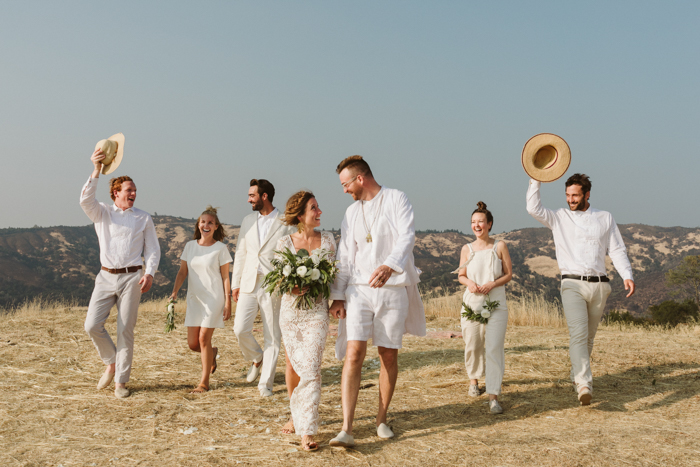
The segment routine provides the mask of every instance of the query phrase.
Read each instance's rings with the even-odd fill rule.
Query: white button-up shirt
[[[605,256],[607,252],[623,280],[633,280],[632,269],[626,252],[626,248],[614,219],[610,213],[589,207],[586,211],[574,211],[564,208],[553,211],[542,206],[539,192],[540,182],[531,179],[527,194],[527,212],[553,232],[557,261],[562,275],[569,274],[587,276],[599,276],[606,275]]]
[[[258,212],[257,225],[259,241],[259,245],[263,245],[264,241],[265,240],[274,221],[278,214],[277,208],[275,208],[267,215],[263,215]],[[264,274],[264,272],[261,265],[258,265],[258,274],[260,275]]]
[[[101,265],[110,269],[117,269],[135,266],[144,265],[142,254],[145,258],[145,273],[154,276],[160,260],[160,249],[157,236],[151,216],[146,212],[136,208],[122,210],[113,204],[109,206],[96,200],[95,195],[98,182],[98,178],[89,178],[81,191],[80,204],[85,213],[94,223],[100,247],[100,257]]]

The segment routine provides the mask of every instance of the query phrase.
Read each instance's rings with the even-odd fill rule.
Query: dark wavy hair
[[[577,173],[568,178],[565,184],[566,188],[573,185],[580,185],[584,194],[590,192],[592,185],[590,179],[586,174],[581,174]]]

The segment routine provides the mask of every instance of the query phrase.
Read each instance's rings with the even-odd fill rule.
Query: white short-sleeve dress
[[[185,326],[190,327],[224,328],[223,313],[225,298],[220,267],[233,261],[226,245],[218,241],[212,246],[201,246],[195,239],[186,244],[181,256],[182,260],[187,262],[188,270],[188,280],[187,303]]]

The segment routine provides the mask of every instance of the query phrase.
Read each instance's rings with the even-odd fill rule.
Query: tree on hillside
[[[690,255],[683,258],[679,266],[668,271],[666,275],[667,284],[669,287],[678,289],[682,294],[693,298],[696,304],[700,305],[700,256],[694,256]]]

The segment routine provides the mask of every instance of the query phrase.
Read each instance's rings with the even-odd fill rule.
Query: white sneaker
[[[489,401],[490,413],[493,414],[500,414],[504,413],[502,408],[496,399]]]
[[[469,388],[468,392],[468,396],[473,397],[479,397],[481,394],[478,384],[476,385],[470,385]]]
[[[390,427],[385,424],[386,423],[381,423],[377,428],[377,436],[380,438],[385,439],[389,439],[394,437],[394,434]]]
[[[269,397],[273,396],[273,394],[271,390],[267,388],[263,388],[261,389],[260,390],[260,396],[263,397]]]
[[[254,382],[259,376],[261,372],[262,367],[262,363],[261,361],[259,366],[256,366],[255,363],[252,364],[250,369],[247,375],[247,381],[250,383]]]
[[[337,436],[329,441],[329,446],[344,447],[351,447],[355,446],[354,438],[352,435],[348,435],[345,431],[341,431]]]

